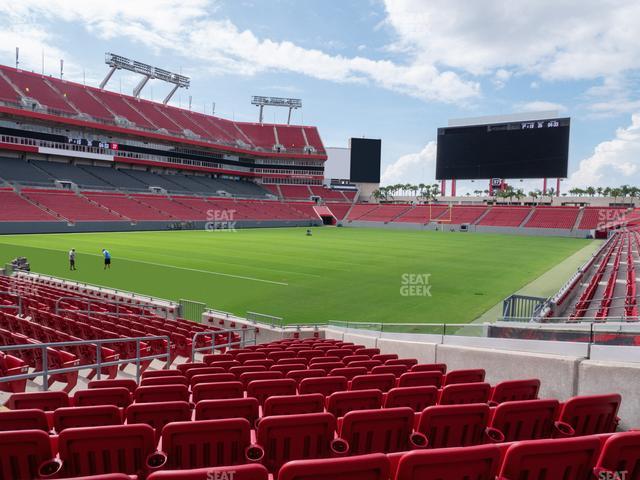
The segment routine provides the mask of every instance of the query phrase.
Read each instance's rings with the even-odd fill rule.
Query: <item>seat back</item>
[[[39,477],[38,473],[39,467],[42,463],[52,458],[52,453],[49,435],[41,430],[25,430],[21,431],[14,431],[0,432],[0,478],[5,479],[31,479]]]
[[[146,424],[154,428],[156,434],[156,438],[159,438],[163,428],[167,424],[171,422],[191,420],[191,410],[189,404],[183,401],[172,401],[170,402],[135,403],[127,407],[125,416],[128,424]]]
[[[483,382],[474,383],[452,384],[444,387],[441,392],[440,398],[438,403],[441,405],[452,405],[478,403],[488,403],[491,392],[491,385]]]
[[[69,398],[67,393],[62,391],[46,391],[44,392],[13,393],[9,398],[5,405],[11,410],[26,409],[31,409],[36,408],[45,411],[52,411],[58,408],[69,406]]]
[[[147,480],[209,480],[214,479],[245,480],[268,480],[268,471],[262,465],[256,464],[238,465],[226,467],[207,468],[183,470],[168,470],[155,472],[148,477]]]
[[[307,369],[292,370],[286,373],[286,379],[294,379],[298,383],[305,378],[324,377],[326,374],[325,370],[318,368],[311,368]]]
[[[291,460],[312,459],[326,458],[330,452],[330,445],[335,433],[335,417],[329,413],[312,413],[308,414],[264,417],[259,423],[256,434],[257,443],[265,448],[265,455],[263,463],[271,473],[276,473],[282,465]]]
[[[525,440],[529,440],[551,438],[554,432],[554,423],[559,410],[559,402],[553,398],[546,400],[527,400],[501,403],[494,411],[491,426],[501,431],[504,435],[507,442]]]
[[[107,388],[91,389],[83,390],[79,390],[74,393],[73,404],[75,406],[114,405],[121,408],[126,408],[131,402],[131,395],[128,389],[124,387],[111,387]],[[155,387],[144,387],[147,388],[157,388]]]
[[[300,460],[290,462],[283,466],[278,475],[278,480],[388,480],[390,468],[386,455],[380,454],[371,454],[353,457],[313,460]]]
[[[326,406],[327,412],[331,413],[337,418],[344,416],[347,413],[354,410],[377,409],[381,408],[382,402],[382,392],[377,389],[370,389],[368,390],[361,390],[341,392],[335,392],[326,398]]]
[[[0,432],[19,430],[39,430],[45,432],[49,432],[49,427],[46,415],[43,410],[35,409],[22,409],[18,410],[0,411]]]
[[[352,379],[349,386],[350,390],[360,390],[377,389],[383,392],[386,392],[397,385],[395,375],[388,373],[386,374],[370,374],[357,376]]]
[[[162,432],[162,441],[163,449],[168,458],[167,463],[168,468],[186,469],[195,468],[238,465],[246,463],[245,449],[250,445],[251,428],[249,422],[243,418],[235,418],[231,419],[205,420],[194,422],[176,422],[166,425]]]
[[[494,387],[490,398],[491,402],[498,404],[506,401],[533,400],[537,399],[540,387],[540,380],[536,379],[526,379],[524,380],[512,380],[500,382]]]
[[[444,375],[447,371],[447,365],[442,363],[434,363],[432,364],[416,364],[411,367],[410,371],[414,372],[423,371],[440,371]]]
[[[575,438],[518,442],[510,446],[505,454],[499,478],[513,479],[544,480],[549,479],[578,480],[593,479],[592,471],[596,463],[601,445],[600,439],[593,437],[580,437]]]
[[[190,381],[184,376],[180,375],[180,376],[153,377],[142,379],[139,386],[146,386],[169,385],[183,385],[188,386]]]
[[[355,377],[361,375],[367,375],[367,370],[363,367],[342,367],[340,368],[336,368],[331,370],[327,375],[334,376],[343,376],[349,380],[351,380]]]
[[[401,375],[398,379],[397,386],[399,387],[422,386],[434,386],[440,388],[442,384],[442,374],[437,371],[427,371],[423,372],[407,372]]]
[[[266,399],[263,408],[263,417],[278,415],[305,414],[308,413],[319,413],[324,411],[324,396],[320,393],[303,394],[284,396],[273,396]]]
[[[420,416],[417,430],[427,436],[430,448],[459,447],[482,444],[485,439],[485,431],[488,425],[490,413],[490,407],[486,404],[470,404],[468,405],[452,405],[427,407]]]
[[[416,412],[420,412],[429,406],[436,405],[438,398],[438,389],[434,386],[416,386],[412,387],[399,387],[391,389],[385,395],[383,401],[383,408],[409,407]]]
[[[145,470],[147,457],[154,452],[156,443],[153,429],[147,425],[119,425],[117,426],[107,426],[76,428],[70,428],[63,431],[59,436],[58,441],[60,458],[63,462],[65,475],[70,476],[94,475],[117,472],[128,474],[137,474]]]
[[[560,420],[565,422],[572,426],[575,431],[576,436],[615,432],[618,422],[617,415],[621,400],[620,394],[610,394],[608,395],[600,395],[573,397],[567,401],[564,405],[560,416]]]
[[[119,408],[113,405],[96,405],[98,406],[74,407],[65,407],[55,410],[53,414],[53,422],[56,433],[59,433],[68,428],[73,428],[99,426],[119,425],[123,423]]]
[[[229,381],[227,382],[203,383],[198,383],[192,387],[193,398],[193,402],[197,403],[203,400],[237,398],[242,398],[244,394],[243,384],[239,381]]]
[[[246,390],[248,397],[256,398],[261,406],[268,397],[279,395],[295,395],[297,386],[296,381],[290,378],[285,379],[265,380],[255,380],[249,383]]]
[[[447,385],[461,383],[465,383],[484,382],[485,376],[485,369],[467,369],[465,370],[460,370],[452,371],[446,374],[444,380],[444,385]]]
[[[328,376],[326,377],[306,378],[301,381],[298,388],[300,394],[304,394],[319,393],[325,396],[328,396],[337,391],[346,391],[348,387],[348,381],[346,377],[338,376]]]
[[[612,472],[627,472],[625,478],[632,480],[637,480],[640,476],[640,431],[634,431],[615,434],[607,439],[604,445],[600,456],[596,466],[596,471],[600,471],[604,470]]]
[[[284,376],[281,372],[275,371],[262,371],[260,372],[247,372],[240,375],[239,379],[242,383],[245,389],[251,381],[256,380],[271,380],[284,378]]]
[[[375,453],[389,453],[408,450],[410,445],[410,438],[413,430],[414,416],[414,411],[406,406],[396,408],[352,411],[345,414],[342,420],[339,436],[349,444],[349,455],[357,455]]]
[[[186,385],[177,385],[174,384],[170,385],[141,386],[137,388],[134,394],[135,403],[149,403],[158,402],[181,401],[189,402],[189,392]]]
[[[195,420],[207,420],[237,418],[243,418],[247,420],[253,428],[259,416],[259,405],[257,399],[250,397],[246,398],[223,399],[211,400],[202,400],[196,404],[195,415]]]
[[[89,382],[88,387],[90,389],[121,387],[127,388],[132,394],[138,386],[135,380],[131,379],[105,379],[103,380],[94,380]],[[147,377],[150,378],[158,378],[156,377]]]
[[[398,377],[404,373],[406,373],[408,369],[405,365],[381,365],[379,366],[375,366],[371,371],[372,374],[392,373],[394,376]]]

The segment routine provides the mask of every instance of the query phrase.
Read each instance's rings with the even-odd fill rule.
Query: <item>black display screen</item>
[[[570,118],[541,120],[442,128],[438,129],[436,173],[436,179],[478,179],[501,178],[567,178],[570,123]]]
[[[381,151],[381,139],[376,139],[352,138],[350,141],[350,179],[352,182],[375,183],[380,183]]]

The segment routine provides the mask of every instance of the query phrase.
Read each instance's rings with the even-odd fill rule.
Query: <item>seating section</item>
[[[312,194],[312,193],[309,187],[305,185],[280,185],[280,190],[282,194],[285,199],[304,200],[309,200]]]
[[[477,224],[479,225],[488,226],[517,227],[521,225],[531,211],[531,207],[494,206],[483,216]]]
[[[6,189],[0,188],[0,205],[3,205],[0,209],[0,221],[10,222],[15,221],[22,221],[26,222],[33,221],[57,221],[58,219],[55,215],[44,210],[20,196],[11,189]]]
[[[540,206],[535,208],[534,212],[525,225],[528,228],[553,228],[572,229],[576,222],[580,209],[577,207],[550,207]]]
[[[55,190],[22,189],[22,195],[29,200],[48,211],[57,213],[66,219],[74,222],[79,221],[113,221],[122,220],[121,216],[117,214],[90,202],[85,198],[69,191]]]
[[[624,219],[626,215],[626,209],[620,208],[610,208],[588,207],[583,208],[583,214],[578,227],[580,229],[596,229],[608,224],[618,222]]]

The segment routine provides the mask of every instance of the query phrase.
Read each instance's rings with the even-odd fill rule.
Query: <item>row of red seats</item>
[[[595,315],[596,319],[601,320],[605,319],[609,316],[609,311],[617,282],[620,264],[626,238],[623,237],[615,254],[613,263],[605,289],[602,293],[602,297],[600,301],[600,306]]]

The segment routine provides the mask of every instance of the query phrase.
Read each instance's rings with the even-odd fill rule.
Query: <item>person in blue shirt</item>
[[[103,248],[102,252],[104,256],[104,269],[110,268],[111,264],[111,256],[108,250],[104,249]]]

